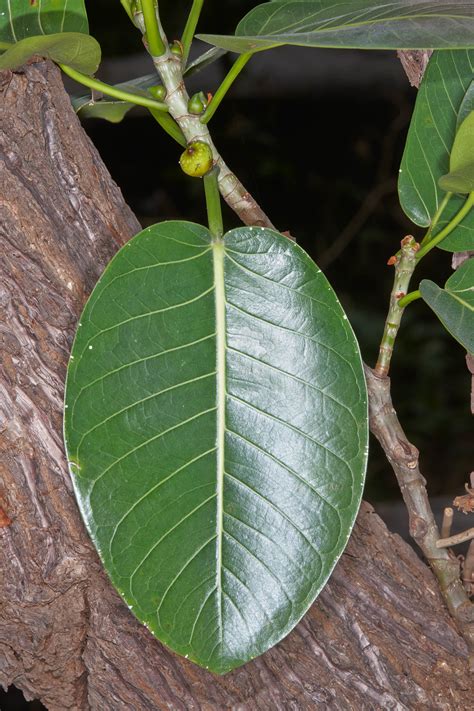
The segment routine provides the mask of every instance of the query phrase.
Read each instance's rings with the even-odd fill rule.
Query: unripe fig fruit
[[[207,100],[205,94],[201,91],[194,94],[189,100],[188,105],[188,109],[189,113],[198,115],[204,111],[207,106]]]
[[[153,85],[155,86],[151,86],[147,89],[153,98],[159,101],[163,101],[165,98],[167,94],[166,88],[162,85]]]
[[[186,149],[181,156],[180,163],[182,170],[188,175],[192,177],[202,177],[208,173],[213,166],[213,159],[211,147],[207,143],[200,141],[194,141],[188,145]]]

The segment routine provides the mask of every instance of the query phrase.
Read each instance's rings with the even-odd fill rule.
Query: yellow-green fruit
[[[192,177],[202,177],[210,171],[213,165],[213,158],[210,146],[206,143],[199,141],[194,141],[188,145],[186,149],[181,156],[180,163],[182,170],[188,175]]]

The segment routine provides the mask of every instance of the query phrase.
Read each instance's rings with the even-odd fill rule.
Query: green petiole
[[[208,106],[200,118],[201,123],[206,124],[212,117],[230,88],[235,80],[252,56],[254,52],[249,52],[240,55],[233,65],[216,92]]]
[[[186,66],[192,41],[194,37],[196,29],[204,2],[204,0],[194,0],[182,35],[181,41],[183,48],[183,64]]]
[[[462,207],[450,222],[434,237],[427,241],[423,240],[422,245],[417,254],[416,258],[416,262],[418,262],[430,251],[452,232],[455,228],[464,218],[470,211],[474,205],[474,192],[470,193]]]
[[[204,184],[208,219],[209,229],[213,237],[218,240],[222,238],[223,234],[223,221],[221,207],[221,202],[218,181],[219,168],[215,167],[203,178]]]
[[[83,85],[117,99],[158,111],[164,112],[168,112],[168,107],[165,103],[157,101],[153,99],[128,92],[109,85],[99,80],[81,73],[63,64],[59,64],[64,73],[74,80]]]
[[[407,306],[411,302],[421,298],[421,292],[418,290],[407,293],[404,297],[400,298],[398,302],[398,306],[402,309]]]
[[[141,4],[142,10],[146,33],[146,40],[150,54],[154,57],[162,56],[166,51],[166,46],[161,36],[160,27],[158,19],[158,9],[155,5],[154,0],[141,0]]]

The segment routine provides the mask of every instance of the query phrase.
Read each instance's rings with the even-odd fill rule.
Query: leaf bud
[[[187,147],[181,156],[180,163],[183,172],[192,177],[202,177],[208,173],[213,167],[213,157],[211,147],[207,143],[200,141],[192,141]]]

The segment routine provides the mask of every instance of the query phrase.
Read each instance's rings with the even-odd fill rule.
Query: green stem
[[[183,147],[186,147],[187,143],[183,133],[178,125],[170,115],[169,113],[164,113],[163,111],[159,111],[155,109],[150,109],[150,112],[155,119],[165,131],[169,135],[179,144]]]
[[[59,64],[64,73],[77,82],[89,88],[96,90],[114,98],[158,111],[164,112],[168,112],[168,107],[165,103],[157,101],[153,99],[124,91],[86,75],[64,64]]]
[[[142,10],[146,34],[146,39],[150,54],[155,57],[158,57],[164,54],[166,50],[165,44],[161,36],[160,28],[157,15],[158,9],[155,5],[154,0],[141,0]]]
[[[390,299],[390,303],[380,347],[377,363],[374,370],[379,377],[386,377],[389,372],[393,349],[400,325],[404,309],[401,303],[401,299],[406,297],[413,272],[416,266],[417,244],[412,235],[402,239],[401,249],[395,264],[395,276]]]
[[[447,225],[433,238],[428,242],[426,242],[420,249],[417,254],[416,261],[418,262],[430,251],[454,230],[456,226],[460,223],[469,212],[474,205],[474,192],[471,192],[467,198],[463,206],[448,225]]]
[[[181,41],[183,48],[183,65],[186,66],[192,41],[194,37],[196,29],[204,2],[204,0],[194,0],[182,35]]]
[[[434,216],[430,226],[425,235],[419,246],[423,246],[430,241],[432,233],[437,225],[442,214],[453,194],[454,193],[448,192],[443,199],[440,204]]]
[[[0,42],[0,50],[5,50],[5,51],[11,48],[14,45],[11,43],[5,42],[1,41],[3,42]]]
[[[252,56],[253,52],[249,52],[240,55],[233,65],[216,92],[207,108],[200,118],[201,123],[206,124],[212,117],[235,80]]]
[[[400,308],[404,308],[411,302],[421,298],[421,291],[417,290],[407,294],[403,297],[399,299],[398,303],[398,307]]]
[[[223,223],[218,178],[219,169],[215,167],[208,174],[204,176],[204,184],[208,219],[209,229],[212,235],[216,240],[220,240],[223,235]]]

